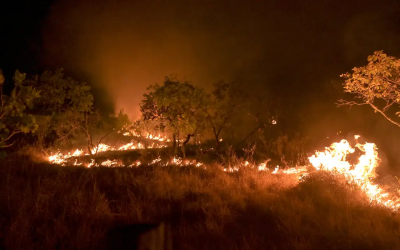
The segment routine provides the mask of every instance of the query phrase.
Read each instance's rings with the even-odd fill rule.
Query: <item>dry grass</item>
[[[314,174],[299,184],[293,176],[274,174],[248,169],[233,173],[225,173],[216,165],[207,166],[207,170],[187,167],[145,167],[133,169],[123,168],[95,168],[91,169],[59,167],[36,163],[20,156],[0,162],[0,248],[11,249],[106,249],[108,243],[106,235],[109,229],[119,224],[158,221],[170,222],[173,233],[174,249],[287,249],[400,249],[399,227],[400,217],[383,208],[370,205],[367,198],[355,187],[347,184],[341,179],[325,173]]]

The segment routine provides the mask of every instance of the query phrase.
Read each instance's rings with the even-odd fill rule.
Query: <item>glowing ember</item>
[[[152,161],[149,165],[152,165],[157,163],[161,161],[161,158],[159,157],[153,160]]]
[[[101,166],[106,166],[108,167],[113,166],[117,166],[118,164],[116,160],[107,160],[103,162],[102,161]]]
[[[133,166],[139,167],[142,163],[140,161],[136,161],[136,162],[130,165],[130,167],[135,167]]]
[[[95,165],[95,161],[93,158],[91,162],[88,166],[88,168],[89,168]]]

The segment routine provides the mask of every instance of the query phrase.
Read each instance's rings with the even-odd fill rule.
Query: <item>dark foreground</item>
[[[207,166],[207,170],[191,167],[163,167],[157,166],[134,168],[99,168],[87,169],[76,167],[60,167],[34,163],[24,157],[13,157],[0,163],[0,249],[112,249],[110,235],[115,228],[124,225],[162,221],[170,225],[174,249],[299,249],[400,249],[400,216],[381,207],[371,206],[367,198],[355,187],[347,184],[341,179],[322,172],[313,175],[300,184],[294,176],[279,175],[247,169],[234,173],[225,173],[216,165]]]

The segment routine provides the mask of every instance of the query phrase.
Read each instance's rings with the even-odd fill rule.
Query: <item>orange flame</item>
[[[398,195],[392,192],[388,192],[378,185],[373,183],[372,179],[376,177],[375,171],[380,161],[375,143],[367,143],[363,144],[357,143],[353,148],[347,140],[343,140],[333,144],[322,152],[317,152],[312,156],[308,158],[312,166],[318,171],[323,170],[328,171],[334,174],[339,174],[345,177],[349,182],[356,183],[370,198],[370,200],[383,205],[389,208],[396,209],[400,208],[400,198],[400,192]],[[148,163],[148,165],[160,164],[162,166],[189,166],[189,165],[206,168],[203,163],[194,160],[184,159],[176,156],[168,160],[164,161],[159,157]],[[92,150],[92,154],[108,151],[121,151],[133,149],[142,149],[146,147],[140,143],[131,142],[115,148],[105,144],[100,144]],[[69,158],[83,156],[83,150],[77,150],[64,154],[58,152],[48,157],[48,161],[55,164],[66,165]],[[269,171],[268,164],[269,160],[258,165],[245,161],[240,162],[236,165],[224,169],[224,171],[231,172],[239,171],[242,168],[255,168],[261,171]],[[304,176],[309,174],[309,170],[306,165],[287,169],[281,169],[277,165],[271,173],[276,174],[301,175]],[[118,167],[123,166],[121,162],[109,159],[97,164],[93,158],[91,162],[87,167],[101,166],[112,167]],[[350,164],[345,158],[350,154],[355,153],[356,148],[363,153],[358,159],[357,164]],[[146,139],[162,142],[169,140],[159,135],[155,136],[147,133]],[[166,147],[166,145],[160,145],[156,143],[152,143],[148,148],[159,148]],[[143,162],[137,161],[127,166],[132,167],[141,166]],[[76,159],[73,165],[83,165]],[[131,131],[128,135],[141,136]],[[356,141],[360,136],[356,135],[355,137]]]
[[[356,147],[364,153],[362,156],[360,156],[356,165],[352,165],[346,161],[346,155],[356,152],[345,139],[340,142],[331,144],[331,146],[326,148],[325,152],[318,152],[309,158],[310,163],[318,170],[325,170],[343,175],[349,182],[353,182],[360,186],[361,189],[367,194],[371,201],[375,201],[380,204],[393,209],[398,209],[400,206],[400,200],[396,197],[393,201],[390,197],[395,194],[391,195],[376,184],[375,184],[370,180],[376,176],[375,170],[379,163],[379,160],[376,146],[372,143],[366,143],[363,145],[357,142]],[[356,141],[360,136],[356,135],[355,137]]]

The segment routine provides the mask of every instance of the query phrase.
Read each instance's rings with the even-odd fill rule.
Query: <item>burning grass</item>
[[[206,169],[192,166],[175,167],[156,164],[144,167],[126,168],[110,168],[58,167],[53,165],[34,163],[22,156],[6,160],[0,169],[0,229],[0,247],[11,249],[105,249],[113,241],[107,238],[107,233],[115,224],[145,222],[162,220],[171,223],[175,249],[396,249],[400,248],[399,232],[400,216],[381,205],[373,203],[359,186],[351,183],[342,175],[334,175],[330,172],[320,171],[313,172],[300,181],[297,174],[290,174],[279,171],[275,174],[271,171],[260,171],[256,168],[243,168],[233,172],[225,172],[218,164],[206,165]]]

